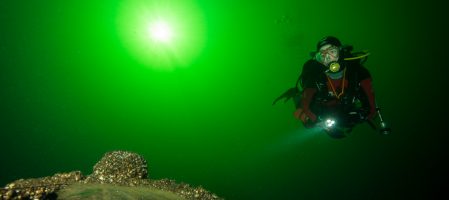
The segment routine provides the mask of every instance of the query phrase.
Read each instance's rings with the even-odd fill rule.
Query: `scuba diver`
[[[379,109],[376,105],[371,76],[369,72],[362,64],[367,61],[368,52],[362,52],[352,53],[353,47],[349,45],[343,45],[337,37],[328,36],[321,39],[317,44],[316,51],[311,53],[312,58],[305,62],[301,74],[298,79],[294,88],[290,88],[273,102],[273,106],[279,100],[285,98],[286,101],[292,98],[294,101],[296,109],[294,116],[303,123],[306,128],[310,128],[318,126],[323,128],[327,134],[334,138],[342,138],[346,136],[345,133],[349,133],[355,125],[366,122],[374,129],[377,129],[373,122],[377,114],[380,120],[380,131],[384,134],[389,134],[391,130],[383,120]],[[302,90],[297,87],[300,83]]]

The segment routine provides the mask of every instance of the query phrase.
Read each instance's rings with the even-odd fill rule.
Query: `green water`
[[[169,178],[205,188],[227,199],[402,199],[406,197],[428,198],[445,189],[442,185],[445,154],[443,148],[446,137],[441,123],[435,122],[444,112],[446,102],[437,91],[446,84],[441,70],[447,63],[440,60],[448,50],[442,45],[448,32],[442,31],[445,10],[437,3],[418,4],[405,1],[273,1],[240,1],[234,0],[202,1],[42,1],[0,1],[0,185],[22,178],[49,176],[55,173],[80,170],[86,175],[91,173],[93,166],[106,151],[127,150],[142,154],[149,163],[149,177],[155,179]],[[385,137],[374,132],[366,125],[360,125],[347,139],[335,140],[325,135],[305,130],[293,116],[293,103],[271,105],[274,98],[293,86],[310,51],[314,50],[317,41],[326,35],[336,35],[345,44],[353,44],[356,50],[368,49],[372,53],[366,65],[373,77],[377,99],[393,129],[393,134]],[[156,15],[169,16],[175,37],[170,44],[153,44],[142,39],[143,21]]]

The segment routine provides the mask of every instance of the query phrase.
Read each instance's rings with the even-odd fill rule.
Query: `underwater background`
[[[437,2],[381,1],[309,1],[165,0],[19,1],[1,0],[0,8],[0,186],[18,179],[50,176],[56,173],[80,170],[86,175],[92,173],[92,166],[109,150],[126,150],[141,154],[148,162],[150,179],[168,178],[204,188],[226,199],[430,199],[447,190],[447,129],[445,125],[447,101],[445,97],[447,57],[447,18],[443,4]],[[310,52],[315,50],[317,41],[327,35],[337,36],[344,44],[352,44],[355,50],[369,50],[371,54],[365,65],[371,72],[377,101],[393,130],[391,135],[381,135],[366,124],[358,126],[347,138],[336,140],[323,133],[305,129],[293,116],[294,106],[292,102],[272,104],[273,100],[288,88],[293,87]],[[159,21],[163,29],[158,33],[151,32]]]

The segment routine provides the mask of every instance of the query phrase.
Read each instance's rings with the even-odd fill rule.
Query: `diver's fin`
[[[286,91],[281,95],[277,98],[276,98],[272,104],[273,105],[274,105],[280,100],[284,98],[285,98],[284,103],[288,101],[290,99],[297,95],[299,92],[298,88],[294,87],[295,88],[291,88]]]

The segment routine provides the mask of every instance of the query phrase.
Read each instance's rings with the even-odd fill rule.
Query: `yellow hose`
[[[367,56],[371,54],[368,52],[364,53],[366,54],[360,56],[348,58],[344,58],[344,60],[354,60],[362,58]]]

